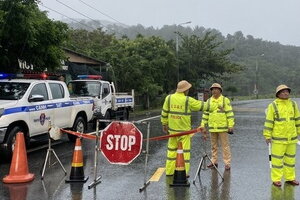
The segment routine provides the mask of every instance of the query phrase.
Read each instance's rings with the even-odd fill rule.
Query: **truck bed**
[[[114,102],[112,102],[115,108],[124,107],[129,107],[127,106],[133,107],[134,105],[134,97],[131,95],[126,94],[126,93],[119,94],[121,93],[119,93],[114,96],[113,95],[112,101]]]

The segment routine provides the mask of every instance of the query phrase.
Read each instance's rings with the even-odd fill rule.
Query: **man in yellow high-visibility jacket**
[[[225,170],[230,170],[231,164],[231,154],[230,150],[228,134],[233,132],[234,124],[234,115],[230,101],[228,98],[222,95],[222,89],[221,85],[217,83],[213,83],[210,89],[212,93],[212,97],[207,100],[210,105],[218,104],[222,104],[223,109],[219,109],[212,112],[203,112],[201,126],[206,131],[205,127],[208,125],[208,127],[211,137],[212,161],[217,168],[218,166],[218,141],[220,137],[223,155],[223,159],[225,166]],[[214,164],[211,164],[206,167],[212,168]]]
[[[201,101],[195,99],[191,97],[187,96],[189,91],[192,86],[190,83],[185,80],[183,80],[178,83],[176,93],[166,96],[161,115],[161,121],[163,128],[163,132],[167,134],[174,134],[186,131],[191,130],[191,111],[210,110],[216,110],[219,105],[211,106]],[[190,166],[190,153],[191,143],[190,141],[191,135],[186,135],[184,136],[169,138],[168,143],[167,157],[166,164],[166,175],[173,175],[175,170],[175,164],[177,152],[177,147],[178,141],[181,141],[183,146],[184,157],[186,173],[189,174]]]
[[[292,101],[289,97],[291,90],[288,86],[284,85],[279,85],[276,90],[276,99],[270,104],[268,106],[266,114],[266,121],[265,119],[263,134],[266,140],[267,144],[272,144],[271,151],[272,152],[271,159],[272,164],[271,175],[271,179],[274,186],[280,187],[282,177],[284,176],[286,182],[292,185],[299,185],[299,181],[296,181],[295,168],[296,144],[298,140],[298,135],[300,135],[300,113],[297,105],[295,101]]]

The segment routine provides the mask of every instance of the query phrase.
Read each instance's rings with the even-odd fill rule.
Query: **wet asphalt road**
[[[190,187],[170,188],[169,184],[173,182],[173,177],[166,177],[164,173],[158,182],[151,182],[145,191],[139,193],[139,189],[144,183],[144,169],[145,155],[141,154],[129,165],[111,165],[100,153],[99,158],[98,175],[102,176],[101,183],[94,188],[88,190],[88,185],[93,181],[94,149],[95,141],[83,140],[84,172],[90,179],[84,184],[66,184],[65,179],[69,177],[74,146],[63,137],[64,143],[52,146],[68,173],[66,176],[54,157],[51,157],[51,166],[47,165],[44,180],[41,180],[41,170],[46,154],[46,148],[28,153],[29,170],[36,175],[34,182],[23,184],[6,184],[0,183],[0,200],[43,200],[47,199],[80,200],[88,199],[97,200],[101,199],[110,200],[125,200],[143,199],[154,200],[158,199],[179,200],[200,199],[219,200],[227,200],[231,199],[240,200],[267,199],[300,199],[300,187],[295,187],[283,184],[282,188],[276,188],[271,184],[268,157],[268,149],[263,137],[262,132],[265,115],[264,111],[267,105],[272,100],[260,100],[256,101],[233,102],[236,124],[234,134],[230,136],[232,155],[232,167],[230,171],[225,171],[220,154],[219,159],[219,170],[224,178],[223,182],[216,170],[205,169],[201,171],[200,176],[197,176],[195,184],[192,183],[200,160],[205,154],[205,147],[210,155],[210,142],[203,142],[200,135],[196,134],[192,139],[191,170],[189,179],[191,183]],[[166,154],[166,141],[150,141],[149,158],[146,180],[150,178],[157,168],[164,167]],[[162,134],[159,118],[151,120],[151,138]],[[9,172],[9,164],[0,164],[0,180]],[[193,117],[193,126],[197,127],[201,118],[201,113],[196,113]],[[136,125],[143,133],[146,138],[146,125]],[[297,161],[296,167],[299,179],[300,165]],[[298,105],[300,104],[300,99],[297,99]]]

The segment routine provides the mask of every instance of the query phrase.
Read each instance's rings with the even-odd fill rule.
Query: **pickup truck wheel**
[[[127,120],[129,119],[129,113],[127,108],[124,108],[123,113],[123,115],[121,119],[126,121]]]
[[[86,129],[86,122],[83,117],[79,116],[79,118],[78,116],[74,123],[72,130],[76,132],[85,133]],[[68,137],[69,141],[74,142],[76,141],[77,137],[77,136],[69,134],[68,133]]]
[[[9,161],[11,160],[13,154],[14,146],[15,148],[16,137],[17,133],[21,131],[21,132],[25,133],[24,132],[21,127],[17,126],[16,126],[12,128],[8,134],[8,135],[5,142],[7,144],[7,148],[3,150],[5,151],[3,152],[4,156],[4,160]],[[24,135],[24,139],[28,146],[28,140],[25,134]]]

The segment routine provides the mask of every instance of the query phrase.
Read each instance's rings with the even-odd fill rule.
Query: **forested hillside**
[[[259,95],[265,95],[274,93],[275,87],[279,84],[285,83],[291,87],[295,93],[300,94],[300,81],[297,76],[300,74],[300,47],[283,45],[278,42],[263,40],[250,35],[245,36],[240,30],[232,35],[222,35],[220,31],[213,29],[207,29],[203,27],[196,27],[192,28],[173,25],[166,25],[161,28],[145,27],[141,25],[133,26],[127,26],[111,24],[106,24],[103,29],[107,35],[113,34],[118,40],[125,37],[129,39],[134,40],[138,34],[146,37],[155,36],[164,40],[175,50],[176,34],[179,34],[179,44],[178,59],[188,59],[183,63],[179,63],[179,69],[187,69],[189,68],[181,65],[185,63],[192,57],[186,56],[185,52],[190,47],[183,45],[188,44],[187,40],[193,35],[203,39],[209,31],[211,32],[210,36],[214,36],[214,43],[221,43],[215,49],[227,51],[225,50],[233,49],[227,56],[232,63],[237,64],[243,70],[237,70],[237,65],[232,65],[233,70],[228,73],[222,73],[209,76],[203,72],[204,76],[201,75],[201,70],[197,71],[199,79],[192,82],[196,83],[197,88],[208,87],[214,81],[223,83],[225,91],[228,95],[249,96],[253,95],[256,83]],[[192,71],[184,70],[180,70],[180,79],[184,78],[189,79],[188,73],[193,73]],[[172,78],[176,80],[176,73],[174,73]],[[72,24],[73,28],[78,28],[76,24]],[[169,90],[169,87],[164,87],[164,90]],[[202,63],[202,69],[205,63]],[[172,66],[175,70],[176,66]],[[92,26],[90,21],[89,26]],[[98,55],[103,59],[103,56]]]

